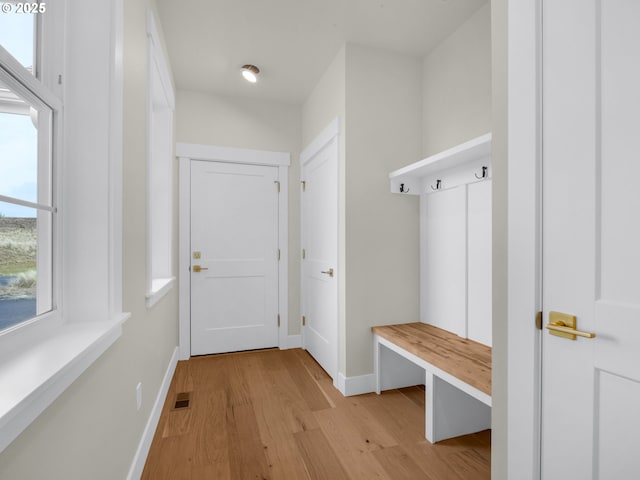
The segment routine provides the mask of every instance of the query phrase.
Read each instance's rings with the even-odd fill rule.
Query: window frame
[[[41,40],[48,50],[42,52],[42,74],[39,80],[22,67],[13,73],[27,84],[41,81],[52,95],[50,102],[59,107],[57,139],[54,145],[58,168],[54,172],[58,209],[58,264],[55,275],[59,302],[56,315],[20,324],[19,328],[8,329],[0,333],[0,433],[0,453],[27,427],[122,335],[123,324],[131,315],[122,311],[122,177],[123,129],[123,0],[110,0],[103,2],[80,2],[60,0],[49,5],[41,27],[48,37]],[[85,121],[90,111],[92,122]]]
[[[147,16],[148,56],[147,143],[147,285],[146,304],[148,308],[152,307],[174,287],[176,279],[174,271],[173,239],[174,154],[173,150],[174,138],[173,123],[175,104],[175,96],[169,68],[163,51],[159,33],[152,12],[148,9]]]
[[[12,55],[0,45],[0,71],[4,72],[2,81],[7,87],[32,105],[45,107],[51,110],[50,127],[47,133],[50,138],[49,143],[48,168],[43,172],[38,158],[37,187],[40,191],[42,180],[48,184],[49,206],[40,201],[32,202],[0,194],[0,201],[29,208],[36,210],[38,220],[41,211],[48,211],[51,216],[48,227],[51,231],[46,245],[42,245],[43,239],[40,231],[47,227],[37,222],[38,233],[37,238],[37,272],[41,271],[44,265],[49,265],[50,274],[43,285],[43,277],[38,276],[37,287],[37,303],[44,295],[50,305],[50,310],[20,322],[2,331],[0,335],[20,328],[24,325],[41,321],[55,321],[59,316],[60,255],[59,200],[57,195],[59,180],[57,164],[60,158],[60,148],[62,137],[62,101],[54,94]],[[38,137],[38,142],[43,141]],[[44,180],[41,176],[47,176]]]

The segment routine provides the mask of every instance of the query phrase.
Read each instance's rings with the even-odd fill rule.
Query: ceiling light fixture
[[[242,66],[242,74],[244,78],[248,81],[252,83],[256,83],[257,79],[257,75],[258,75],[260,71],[259,68],[254,65],[249,64]]]

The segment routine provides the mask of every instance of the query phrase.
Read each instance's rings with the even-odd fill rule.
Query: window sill
[[[130,314],[123,314],[113,321],[66,323],[55,330],[53,334],[34,343],[29,347],[16,353],[0,355],[0,444],[0,453],[98,358],[121,336],[123,323],[129,318]]]
[[[153,306],[169,292],[173,287],[175,283],[176,277],[171,277],[169,278],[158,278],[152,280],[152,291],[146,295],[146,305],[148,309]]]

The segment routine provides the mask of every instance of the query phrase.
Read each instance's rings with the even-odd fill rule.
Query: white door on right
[[[576,316],[576,330],[596,336],[592,338],[578,336],[574,339],[553,335],[546,328],[543,335],[542,397],[542,476],[543,480],[578,479],[625,480],[640,478],[640,186],[640,13],[640,0],[544,0],[542,13],[543,37],[542,83],[543,99],[543,287],[544,325],[565,331],[572,318],[551,316],[554,311]]]
[[[301,155],[301,165],[302,191],[301,195],[303,260],[302,261],[302,310],[305,321],[302,330],[304,347],[336,382],[338,363],[338,268],[338,137],[334,136],[332,140],[326,143],[316,151]]]

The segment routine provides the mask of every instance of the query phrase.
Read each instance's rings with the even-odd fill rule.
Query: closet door
[[[304,348],[308,351],[334,381],[337,382],[338,364],[338,179],[338,139],[337,132],[326,142],[312,142],[312,146],[301,153],[301,176],[303,184],[301,199],[301,218],[303,255],[302,268],[302,311],[304,318],[302,331]]]

